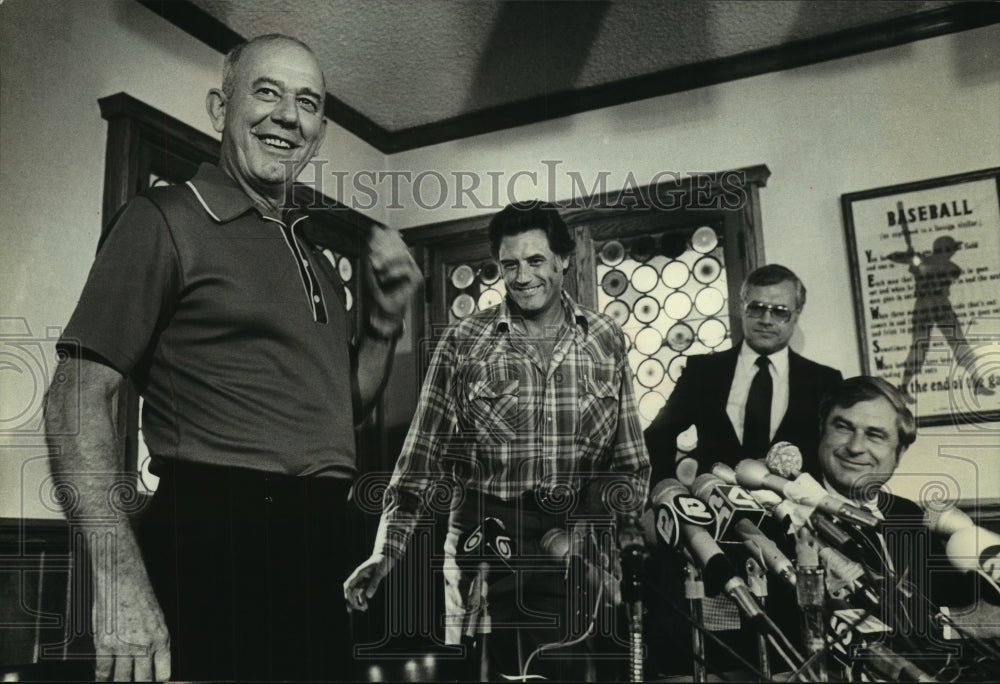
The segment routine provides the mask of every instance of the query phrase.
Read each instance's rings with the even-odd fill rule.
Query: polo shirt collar
[[[257,207],[237,183],[216,164],[202,163],[194,177],[186,183],[210,217],[217,223],[226,223]]]
[[[566,322],[575,324],[576,328],[580,330],[585,334],[589,331],[589,324],[583,311],[564,289],[560,299]],[[511,330],[511,312],[509,301],[506,296],[498,306],[498,314],[494,326],[494,332],[499,333]]]

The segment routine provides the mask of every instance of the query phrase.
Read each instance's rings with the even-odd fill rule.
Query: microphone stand
[[[479,682],[489,682],[488,635],[491,631],[491,618],[489,613],[487,577],[490,565],[484,561],[479,563],[478,569],[480,590],[479,641],[480,662],[479,667]]]
[[[760,563],[755,558],[749,557],[746,563],[746,570],[750,591],[764,609],[767,595],[767,585],[766,572]],[[768,649],[768,643],[765,635],[758,631],[756,638],[761,677],[762,682],[772,681],[772,675],[769,662]]]
[[[807,653],[807,660],[814,663],[815,680],[822,682],[829,681],[827,666],[825,660],[825,620],[824,609],[825,589],[824,570],[819,564],[818,551],[816,541],[808,527],[803,527],[796,532],[797,578],[796,590],[798,602],[801,612],[805,648]]]
[[[689,558],[686,564],[686,576],[684,585],[685,595],[689,602],[690,613],[693,620],[692,625],[693,682],[707,682],[705,663],[706,652],[702,630],[704,624],[701,600],[706,596],[700,570]]]
[[[637,517],[631,516],[621,522],[619,529],[620,563],[622,570],[622,599],[626,606],[628,622],[630,654],[630,682],[644,682],[643,600],[643,567],[648,554],[641,533]]]
[[[641,598],[628,603],[629,617],[630,661],[630,682],[644,682],[643,665],[643,653],[644,649],[643,634],[642,603]]]

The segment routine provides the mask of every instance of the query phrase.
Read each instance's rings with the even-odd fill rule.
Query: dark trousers
[[[341,586],[352,567],[351,528],[355,528],[346,509],[350,481],[327,478],[296,478],[253,471],[176,463],[166,467],[153,500],[138,526],[139,543],[158,599],[165,614],[171,636],[172,680],[352,680],[349,625]]]

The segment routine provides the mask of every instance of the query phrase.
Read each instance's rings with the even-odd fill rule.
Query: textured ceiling
[[[273,31],[295,35],[312,46],[323,64],[329,93],[390,133],[460,117],[476,111],[643,76],[671,69],[810,39],[953,4],[950,0],[661,0],[510,2],[483,0],[192,0],[193,4],[245,38]]]

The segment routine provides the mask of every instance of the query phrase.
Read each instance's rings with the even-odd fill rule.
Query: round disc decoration
[[[461,290],[470,286],[473,282],[475,278],[475,274],[472,268],[468,265],[462,264],[455,269],[451,276],[452,283],[457,289]]]
[[[604,313],[611,317],[618,326],[624,326],[628,319],[630,312],[628,305],[620,300],[614,300],[607,305],[604,310]]]
[[[616,297],[624,292],[628,286],[628,279],[620,270],[614,269],[605,274],[601,282],[601,286],[605,293],[613,297]]]
[[[609,266],[615,266],[619,264],[624,260],[625,254],[625,249],[621,242],[616,240],[612,240],[604,244],[600,252],[600,257],[603,263]]]
[[[682,287],[689,280],[690,274],[689,268],[684,262],[678,261],[671,261],[666,264],[661,273],[661,281],[668,287],[675,289]]]
[[[660,410],[664,406],[666,402],[665,398],[658,392],[654,391],[648,391],[638,400],[638,407],[641,416],[648,421],[653,421]]]
[[[482,264],[479,270],[479,276],[483,284],[487,285],[491,285],[499,279],[500,273],[497,263],[493,261],[487,261]]]
[[[660,361],[654,358],[649,358],[640,363],[636,371],[636,376],[639,382],[644,386],[651,389],[656,387],[661,383],[664,376],[664,370]]]
[[[503,299],[503,295],[498,290],[490,288],[482,292],[478,300],[478,308],[480,311],[484,311],[501,303]]]
[[[476,303],[470,295],[464,293],[455,298],[452,304],[451,309],[452,313],[459,319],[463,318],[471,314],[475,309]]]
[[[654,327],[644,327],[635,335],[635,348],[641,353],[648,356],[655,354],[662,346],[662,336]]]
[[[668,296],[664,303],[664,309],[668,316],[676,320],[684,319],[691,311],[692,305],[690,297],[684,291],[675,291]]]
[[[644,296],[635,302],[633,313],[637,320],[643,323],[650,323],[657,318],[660,312],[660,305],[654,297]]]
[[[719,276],[722,270],[718,260],[710,256],[705,256],[698,260],[692,269],[694,274],[695,279],[704,284],[708,284],[715,281]]]
[[[635,238],[630,245],[630,257],[636,261],[644,262],[649,260],[655,254],[657,247],[656,241],[653,237],[646,235]]]
[[[674,357],[669,363],[667,369],[667,375],[674,383],[678,382],[685,367],[686,368],[688,356],[680,355]]]
[[[695,298],[695,306],[698,312],[706,316],[713,316],[721,311],[725,303],[725,298],[721,291],[715,287],[707,286],[698,292]]]
[[[706,254],[714,250],[718,244],[718,238],[714,229],[708,226],[702,226],[694,231],[691,238],[691,242],[693,249],[703,254]]]
[[[645,264],[635,269],[632,274],[631,279],[632,286],[639,292],[646,293],[655,288],[659,281],[659,274],[656,269],[649,265]]]
[[[694,333],[688,325],[682,322],[678,322],[669,329],[667,335],[667,343],[670,348],[677,352],[682,352],[689,348],[694,340]]]
[[[708,347],[715,348],[726,339],[726,327],[724,323],[718,319],[714,318],[708,318],[698,327],[698,339]]]
[[[682,255],[687,249],[687,237],[679,230],[673,230],[665,232],[660,240],[660,252],[671,259],[675,259]]]

